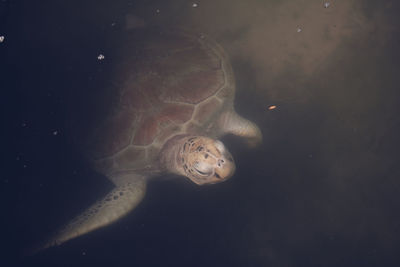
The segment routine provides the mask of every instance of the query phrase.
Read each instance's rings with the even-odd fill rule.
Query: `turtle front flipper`
[[[115,188],[102,199],[95,203],[86,210],[71,221],[63,228],[56,235],[43,245],[36,249],[36,252],[50,247],[59,245],[69,240],[110,224],[124,216],[138,205],[145,195],[146,187],[146,182],[145,177],[136,175],[128,175],[124,177],[110,177],[114,183],[118,181]]]
[[[228,134],[228,133],[242,137],[246,138],[246,142],[247,142],[249,146],[254,147],[262,143],[262,134],[259,128],[256,124],[251,121],[244,118],[239,115],[232,109],[232,110],[222,113],[219,122],[219,126],[223,133],[224,134]]]

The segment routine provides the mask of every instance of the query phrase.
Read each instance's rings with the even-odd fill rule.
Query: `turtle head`
[[[180,161],[185,176],[187,177],[195,183],[199,185],[208,184],[212,184],[224,181],[232,176],[235,170],[235,164],[231,155],[222,142],[218,140],[200,136],[196,136],[194,137],[188,137],[183,144],[179,152]]]

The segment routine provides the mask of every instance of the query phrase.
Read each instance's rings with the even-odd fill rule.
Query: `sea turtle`
[[[114,189],[70,222],[41,248],[54,246],[114,222],[136,207],[145,194],[148,178],[168,173],[186,177],[198,185],[219,183],[234,175],[235,164],[231,155],[219,138],[227,133],[243,137],[252,146],[261,143],[262,135],[256,124],[238,115],[234,109],[235,82],[233,72],[227,56],[220,45],[205,35],[188,33],[183,31],[161,30],[135,30],[127,33],[123,40],[118,41],[118,48],[105,55],[101,73],[96,74],[102,79],[95,91],[90,93],[90,105],[86,102],[82,109],[75,109],[75,119],[71,122],[75,138],[81,149],[96,171],[109,178],[115,185]]]

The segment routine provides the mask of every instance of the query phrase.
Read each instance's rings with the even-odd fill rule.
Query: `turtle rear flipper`
[[[59,245],[69,240],[110,224],[118,220],[136,207],[144,197],[146,189],[146,180],[144,176],[134,175],[131,174],[123,179],[114,179],[110,177],[111,180],[117,180],[119,181],[115,188],[102,199],[96,202],[86,210],[71,221],[59,231],[49,240],[45,244],[38,247],[31,254],[33,254],[37,252],[50,247]]]

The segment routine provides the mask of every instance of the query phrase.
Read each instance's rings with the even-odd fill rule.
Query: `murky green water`
[[[66,90],[87,80],[86,70],[79,71],[79,61],[96,57],[112,43],[108,38],[123,31],[127,22],[132,27],[149,27],[156,26],[179,27],[208,34],[222,45],[230,56],[237,82],[236,110],[256,122],[263,131],[264,143],[254,150],[248,149],[237,138],[228,137],[223,140],[236,158],[237,170],[235,176],[228,182],[208,187],[199,187],[176,180],[153,182],[143,204],[125,219],[115,225],[32,258],[22,260],[21,264],[62,265],[92,265],[191,266],[395,266],[398,261],[399,239],[400,175],[398,150],[400,129],[399,110],[399,23],[396,17],[400,6],[394,1],[325,1],[307,0],[285,1],[210,1],[87,1],[80,3],[57,1],[32,2],[7,0],[0,3],[1,13],[5,26],[0,35],[5,37],[0,47],[7,54],[3,71],[7,86],[4,110],[8,127],[5,160],[7,166],[1,189],[6,220],[2,223],[8,245],[6,261],[14,263],[16,252],[32,241],[40,238],[110,189],[111,185],[81,164],[64,133],[64,111]]]

